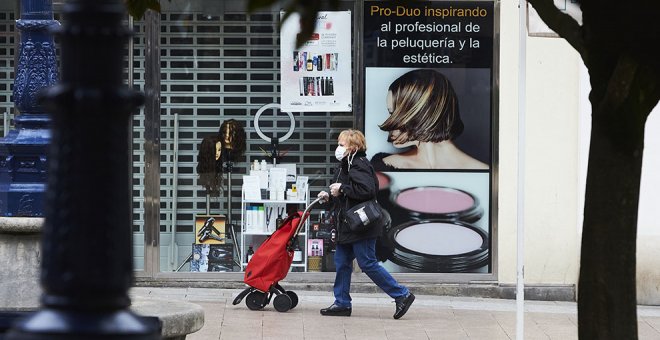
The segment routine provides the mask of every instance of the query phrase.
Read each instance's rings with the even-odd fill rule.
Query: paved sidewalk
[[[260,311],[249,311],[244,301],[238,305],[232,305],[233,299],[241,290],[193,288],[160,288],[136,287],[131,290],[131,296],[153,297],[188,301],[201,305],[205,311],[205,325],[201,330],[188,336],[189,340],[224,339],[228,340],[255,339],[335,340],[340,339],[352,340],[465,339],[516,339],[516,306],[514,300],[445,297],[439,296],[419,295],[406,315],[400,320],[393,320],[394,301],[384,294],[353,293],[353,312],[351,317],[328,317],[319,315],[319,309],[329,306],[333,301],[332,292],[297,291],[300,301],[297,307],[285,313],[278,313],[271,304]],[[526,301],[525,326],[525,340],[552,339],[562,340],[577,339],[577,311],[575,303]],[[639,306],[638,310],[639,330],[639,339],[660,339],[660,307]]]

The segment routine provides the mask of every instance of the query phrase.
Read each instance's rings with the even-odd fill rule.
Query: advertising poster
[[[350,10],[337,12],[319,12],[315,31],[310,39],[300,48],[296,48],[296,37],[300,30],[298,13],[293,14],[282,24],[280,37],[281,41],[281,110],[285,112],[333,112],[352,112],[352,83],[351,74],[352,70],[351,29],[352,22]]]
[[[367,155],[378,172],[380,186],[379,201],[392,215],[392,223],[378,249],[378,256],[387,268],[395,272],[472,273],[491,273],[491,181],[493,140],[492,131],[493,113],[492,106],[494,19],[494,1],[422,1],[398,2],[364,1],[364,80],[365,134],[368,146]]]
[[[196,233],[195,242],[197,244],[226,244],[225,225],[225,215],[195,215],[195,229]]]
[[[229,272],[233,271],[233,250],[231,244],[192,244],[192,255],[190,267],[191,272]]]

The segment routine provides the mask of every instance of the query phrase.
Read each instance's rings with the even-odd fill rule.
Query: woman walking
[[[337,241],[334,259],[336,267],[336,276],[333,288],[335,300],[331,306],[320,310],[321,315],[338,316],[350,316],[352,309],[350,291],[353,259],[357,259],[358,264],[363,272],[379,287],[391,297],[395,299],[396,304],[394,318],[399,319],[407,312],[415,297],[406,287],[401,285],[378,263],[375,253],[376,238],[382,233],[383,223],[373,225],[365,232],[354,232],[350,230],[348,225],[342,222],[345,211],[357,204],[375,198],[378,191],[378,184],[374,169],[366,157],[366,141],[364,135],[358,130],[349,129],[341,132],[338,138],[338,145],[334,154],[341,164],[335,175],[334,183],[329,186],[330,195],[324,190],[317,195],[331,202],[337,218]],[[384,211],[384,216],[390,216]]]

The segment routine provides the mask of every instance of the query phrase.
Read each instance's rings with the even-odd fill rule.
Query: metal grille
[[[234,168],[232,192],[232,219],[236,224],[240,219],[241,177],[254,159],[266,159],[260,148],[268,150],[271,146],[259,138],[254,129],[253,119],[256,112],[264,104],[278,102],[280,93],[278,12],[247,15],[243,12],[228,12],[218,15],[209,15],[201,13],[181,13],[164,10],[161,16],[161,83],[160,230],[161,234],[160,269],[165,271],[174,269],[168,258],[172,227],[174,167],[178,166],[176,214],[176,263],[183,261],[190,253],[194,238],[193,227],[194,215],[206,213],[206,196],[196,173],[198,147],[204,137],[217,133],[221,123],[227,119],[235,119],[242,122],[247,134],[247,151]],[[310,176],[311,191],[315,192],[327,186],[333,166],[332,155],[338,131],[353,126],[353,113],[294,113],[296,128],[292,137],[280,145],[280,151],[288,150],[281,163],[298,163],[298,174]],[[144,133],[143,114],[133,119],[133,215],[134,247],[136,269],[143,268],[144,198]],[[144,25],[137,22],[135,41],[135,85],[142,89],[144,85]],[[259,120],[264,130],[275,129],[281,136],[288,128],[288,118],[278,114],[274,124]],[[227,193],[223,192],[219,197],[211,199],[210,214],[227,214]],[[178,159],[174,160],[174,114],[179,116]]]
[[[17,37],[15,34],[16,29],[15,24],[15,14],[11,11],[1,11],[0,14],[0,112],[4,118],[0,118],[0,124],[2,124],[2,136],[8,131],[9,126],[5,125],[5,116],[7,120],[7,125],[14,116],[14,106],[12,93],[14,80],[14,64],[17,51],[16,49]]]

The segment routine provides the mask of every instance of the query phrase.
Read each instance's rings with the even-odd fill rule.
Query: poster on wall
[[[282,25],[280,37],[281,55],[281,110],[285,112],[299,112],[303,111],[312,112],[352,112],[352,84],[351,15],[351,11],[339,11],[337,12],[319,12],[315,31],[308,41],[301,47],[296,47],[296,38],[300,30],[300,19],[297,13],[292,14]]]
[[[491,273],[491,184],[493,139],[492,132],[493,113],[492,106],[494,19],[494,1],[421,1],[399,2],[365,1],[363,26],[364,102],[364,130],[368,145],[367,156],[378,172],[380,185],[379,202],[392,214],[392,223],[378,249],[378,257],[388,269],[396,272],[469,273]]]

